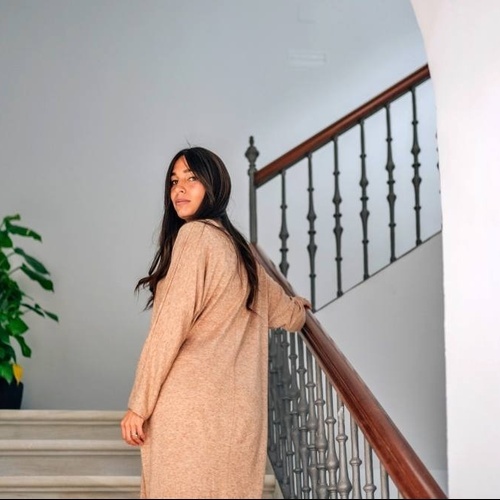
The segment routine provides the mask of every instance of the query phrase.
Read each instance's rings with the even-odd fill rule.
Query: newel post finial
[[[256,198],[255,175],[256,170],[257,172],[256,163],[257,157],[259,156],[259,152],[254,145],[254,140],[253,136],[250,136],[249,141],[249,146],[246,151],[245,155],[249,162],[249,167],[248,171],[249,179],[249,204],[250,226],[250,239],[251,243],[257,243],[257,211]]]

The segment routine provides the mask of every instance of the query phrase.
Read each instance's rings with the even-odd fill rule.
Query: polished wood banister
[[[304,340],[331,383],[335,388],[346,406],[404,498],[435,499],[447,499],[446,495],[388,415],[352,366],[312,313],[308,312],[305,326],[302,331]],[[252,250],[256,258],[273,277],[281,284],[290,295],[295,295],[293,288],[273,263],[257,244],[252,244]]]
[[[255,172],[254,184],[256,188],[262,185],[279,174],[280,172],[289,168],[329,142],[336,136],[348,130],[357,124],[360,120],[368,117],[381,109],[388,103],[396,99],[407,92],[413,87],[418,85],[429,78],[430,74],[428,64],[424,66],[359,107],[353,111],[308,139],[259,170]]]

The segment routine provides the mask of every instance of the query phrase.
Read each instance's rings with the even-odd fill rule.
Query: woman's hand
[[[312,310],[312,306],[311,302],[303,297],[299,296],[297,296],[296,299],[298,299],[306,309]]]
[[[134,446],[141,446],[144,442],[146,436],[143,430],[144,419],[135,413],[128,409],[121,422],[122,437],[127,444]]]

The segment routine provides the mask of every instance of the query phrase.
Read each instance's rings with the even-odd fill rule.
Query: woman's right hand
[[[295,298],[298,299],[303,305],[306,309],[312,310],[312,305],[310,301],[302,297],[298,296]]]
[[[134,446],[141,446],[144,442],[146,436],[143,430],[144,419],[129,409],[125,414],[121,421],[121,425],[122,437],[127,444]]]

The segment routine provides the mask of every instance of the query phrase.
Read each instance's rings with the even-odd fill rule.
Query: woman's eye
[[[171,186],[175,186],[176,185],[178,181],[176,180],[171,180]]]
[[[197,180],[197,177],[193,176],[192,176],[188,179],[192,182]]]

